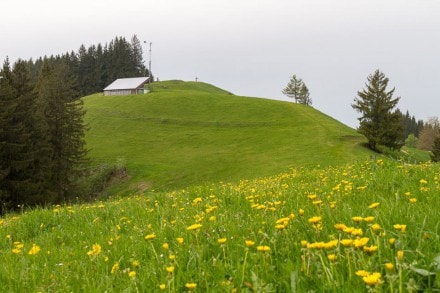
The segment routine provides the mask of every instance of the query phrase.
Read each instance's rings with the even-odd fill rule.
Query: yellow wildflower
[[[174,272],[175,267],[173,266],[168,266],[170,267],[166,267],[166,271],[171,274]]]
[[[358,276],[363,277],[368,276],[370,273],[367,271],[363,270],[359,270],[354,273]]]
[[[170,249],[169,248],[169,244],[167,243],[165,243],[161,246],[166,250]]]
[[[381,204],[377,202],[374,203],[370,205],[369,206],[370,209],[372,209],[377,207]]]
[[[40,248],[38,245],[33,244],[32,248],[30,249],[28,253],[29,255],[33,255],[38,254],[41,249]]]
[[[381,274],[377,272],[374,272],[374,273],[367,275],[362,278],[365,283],[370,286],[373,286],[379,283],[380,283]]]
[[[147,240],[151,240],[155,238],[156,237],[155,233],[151,233],[153,234],[149,234],[144,237],[146,241]]]
[[[184,238],[180,237],[176,238],[176,239],[179,244],[183,244],[184,242]]]
[[[160,290],[166,290],[166,284],[160,284],[159,287]]]
[[[254,241],[250,240],[245,240],[245,243],[247,247],[250,247],[254,245],[256,243]]]
[[[195,283],[186,283],[185,286],[187,289],[192,290],[196,288],[197,286],[197,284]]]
[[[321,217],[319,216],[315,216],[307,220],[311,223],[314,224],[315,224],[319,223],[321,221]]]
[[[343,246],[351,246],[353,243],[353,239],[341,239],[340,242]]]
[[[172,261],[174,261],[176,256],[172,254],[173,255],[169,255],[169,259]]]
[[[132,279],[134,279],[136,276],[136,272],[134,271],[130,271],[128,274],[128,276]]]
[[[408,200],[412,203],[416,203],[417,202],[417,198],[411,198]]]
[[[371,245],[373,246],[365,246],[364,245],[363,250],[368,253],[376,252],[378,250],[378,246]]]
[[[341,223],[338,223],[333,226],[338,230],[342,231],[348,227],[346,225]]]
[[[397,259],[400,261],[402,261],[404,257],[404,251],[402,250],[398,250],[397,253]]]
[[[424,179],[420,179],[419,183],[420,181],[420,184],[427,184],[428,182]]]
[[[139,267],[140,264],[139,261],[135,260],[132,262],[133,267],[136,267],[134,268]]]
[[[375,219],[376,218],[372,216],[368,216],[368,217],[363,218],[364,221],[368,223],[370,223],[374,221]]]
[[[303,209],[299,209],[298,213],[300,216],[304,215],[305,211]]]
[[[87,254],[87,255],[92,256],[96,256],[100,254],[102,249],[100,245],[99,244],[96,244],[92,245],[92,250],[88,251]]]
[[[271,250],[269,246],[257,246],[257,251],[264,252],[269,252]]]
[[[197,223],[198,224],[194,224],[187,227],[188,232],[190,230],[197,230],[201,228],[202,226],[201,224]]]
[[[389,262],[384,264],[386,265],[385,266],[386,270],[392,272],[394,269],[394,264]]]
[[[357,223],[361,222],[363,219],[363,218],[359,216],[354,216],[356,217],[352,217],[352,220]]]
[[[329,254],[327,257],[329,261],[335,261],[337,258],[338,257],[334,254]]]
[[[356,248],[360,248],[364,246],[368,243],[369,239],[364,237],[365,238],[360,238],[353,240],[353,246]]]
[[[116,263],[112,266],[111,270],[111,274],[115,274],[119,269],[119,265],[120,264]]]
[[[227,238],[220,238],[219,240],[218,238],[218,243],[221,244],[225,244],[227,240]]]

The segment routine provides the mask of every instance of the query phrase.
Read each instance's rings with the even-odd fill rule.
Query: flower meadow
[[[397,162],[380,160],[326,168],[299,168],[273,177],[193,187],[167,193],[153,192],[89,204],[68,205],[34,209],[18,214],[12,214],[0,219],[0,282],[2,291],[19,292],[273,292],[406,292],[440,290],[440,217],[439,213],[440,169],[436,164],[410,165]]]

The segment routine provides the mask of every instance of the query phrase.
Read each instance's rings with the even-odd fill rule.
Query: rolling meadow
[[[149,95],[128,97],[131,102],[122,102],[120,98],[95,95],[84,98],[90,130],[87,139],[93,164],[124,161],[129,177],[117,179],[101,198],[89,203],[73,202],[60,205],[29,209],[0,218],[0,285],[3,292],[415,292],[440,290],[440,226],[439,218],[440,166],[427,162],[428,155],[407,148],[401,161],[372,153],[362,146],[364,140],[356,131],[313,109],[289,103],[239,97],[205,84],[159,82]]]

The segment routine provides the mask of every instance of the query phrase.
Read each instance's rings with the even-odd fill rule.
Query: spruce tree
[[[367,78],[368,82],[364,90],[358,92],[358,97],[354,99],[352,106],[356,111],[363,115],[358,119],[360,123],[357,131],[362,134],[367,138],[369,147],[373,150],[378,151],[378,145],[383,145],[395,149],[400,149],[404,143],[404,134],[402,116],[395,108],[400,98],[393,98],[394,89],[387,91],[389,80],[381,71],[377,70]]]
[[[80,94],[77,90],[76,79],[65,62],[50,64],[46,62],[43,67],[37,87],[38,96],[41,106],[45,108],[46,134],[47,142],[50,148],[50,166],[48,171],[50,190],[56,194],[57,200],[63,200],[70,196],[73,189],[73,180],[79,173],[79,166],[84,160],[86,154],[84,137],[85,129],[83,118],[85,112],[82,107],[83,103],[79,98]]]
[[[18,61],[14,67],[13,71],[10,70],[10,66],[7,59],[1,73],[0,88],[0,124],[1,128],[0,135],[0,189],[1,191],[2,209],[8,209],[23,203],[34,200],[33,196],[35,193],[35,185],[33,184],[31,168],[35,154],[34,149],[30,140],[32,123],[31,118],[32,92],[33,88],[30,84],[30,78],[24,62]]]

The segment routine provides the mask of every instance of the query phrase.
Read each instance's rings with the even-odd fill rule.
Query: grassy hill
[[[207,182],[230,181],[272,175],[285,171],[292,167],[305,166],[325,166],[365,159],[372,154],[359,145],[365,140],[356,131],[312,108],[294,103],[237,96],[211,85],[199,82],[166,81],[153,84],[151,93],[143,95],[121,96],[105,96],[98,94],[85,97],[86,122],[91,126],[86,138],[91,158],[97,162],[125,162],[131,179],[121,188],[136,192],[140,189],[169,189]]]

